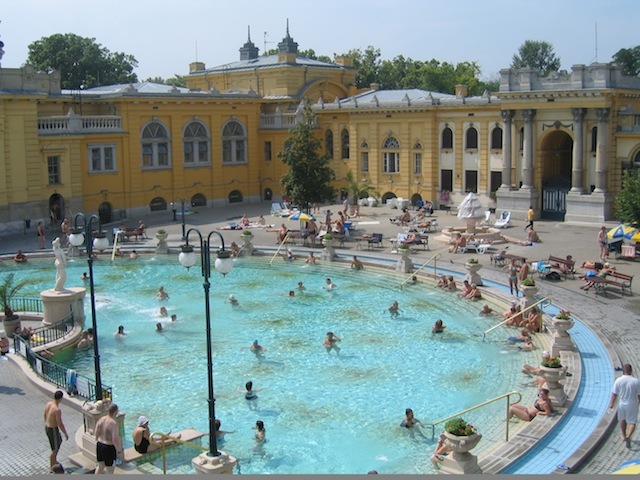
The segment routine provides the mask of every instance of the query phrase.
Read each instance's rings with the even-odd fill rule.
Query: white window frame
[[[395,174],[400,172],[399,165],[399,143],[395,137],[390,137],[385,140],[383,145],[383,149],[386,149],[383,153],[382,169],[383,173]]]
[[[203,122],[196,120],[192,120],[185,125],[182,138],[183,144],[183,161],[184,165],[189,167],[196,166],[206,166],[211,164],[211,158],[210,137],[209,132],[206,126]],[[193,135],[192,125],[196,125],[203,132],[195,132],[204,134],[200,135]],[[187,159],[187,149],[190,150],[191,159]]]
[[[416,175],[421,175],[422,173],[422,152],[414,152],[414,164],[413,168],[414,172],[412,172]]]
[[[153,120],[143,125],[141,137],[142,170],[161,169],[166,169],[171,168],[171,154],[169,130],[163,123],[158,120]],[[144,137],[145,133],[149,130],[152,136]],[[161,128],[165,135],[158,135]]]
[[[246,128],[239,120],[234,118],[226,122],[222,127],[222,165],[231,165],[248,164],[248,150]],[[225,134],[225,130],[235,123],[242,129],[242,134],[239,134],[237,130],[229,133]]]
[[[93,174],[112,173],[117,172],[116,151],[116,144],[88,144],[88,159],[89,173]],[[111,153],[112,168],[107,168],[106,162],[109,150]],[[99,156],[97,159],[99,164],[97,169],[94,163],[94,151],[98,150]]]
[[[367,151],[363,151],[360,156],[361,156],[360,160],[361,172],[364,173],[368,173],[369,171],[369,152]]]
[[[61,155],[48,155],[47,158],[48,180],[48,185],[61,185]]]

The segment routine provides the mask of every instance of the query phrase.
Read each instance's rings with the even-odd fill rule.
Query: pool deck
[[[601,374],[602,381],[588,385],[600,400],[608,395],[611,387],[609,380],[619,374],[612,369],[623,363],[632,363],[636,377],[640,371],[640,295],[623,295],[617,290],[610,290],[607,298],[578,289],[584,283],[576,278],[558,282],[538,281],[541,295],[550,297],[555,304],[574,313],[601,339],[613,364]],[[0,465],[0,475],[29,475],[46,473],[48,466],[48,446],[42,431],[41,413],[48,396],[28,381],[16,365],[2,357],[0,361],[0,414],[5,421],[5,435],[0,437],[0,450],[13,460]],[[601,421],[596,434],[604,438],[595,452],[588,447],[585,451],[581,439],[564,426],[560,450],[553,446],[541,448],[536,457],[540,464],[555,467],[559,455],[566,458],[569,453],[576,451],[574,460],[564,461],[568,465],[586,454],[587,458],[573,473],[609,474],[623,462],[640,456],[640,432],[636,434],[630,450],[619,439],[619,427],[608,428],[609,421]],[[571,254],[579,266],[586,260],[598,260],[597,226],[568,225],[551,221],[535,221],[535,228],[543,242],[532,247],[509,244],[509,253],[524,256],[530,261],[545,259],[552,255],[562,257]],[[357,241],[346,241],[344,249],[338,249],[338,255],[357,255],[365,258],[372,253],[388,258],[395,258],[386,239],[393,238],[403,229],[389,222],[399,211],[385,207],[361,207],[361,218],[355,220],[358,234],[382,233],[384,237],[383,248],[372,250],[357,250]],[[261,213],[269,223],[297,228],[299,223],[269,215],[270,202],[239,206],[202,209],[196,214],[185,217],[188,226],[207,232],[239,218],[245,211],[253,220]],[[436,240],[437,232],[430,235],[428,252],[418,248],[411,257],[417,266],[436,253],[442,254],[438,267],[462,273],[464,261],[472,257],[478,258],[483,265],[480,275],[487,280],[505,283],[508,275],[490,263],[488,254],[449,254],[446,246]],[[126,221],[127,225],[134,226],[140,218],[145,221],[150,239],[125,242],[121,245],[123,251],[134,249],[144,251],[156,245],[155,231],[162,227],[169,233],[168,242],[173,252],[182,244],[180,214],[177,222],[172,222],[172,212],[163,212]],[[25,236],[21,233],[0,238],[0,253],[11,254],[21,249],[28,254],[38,255],[37,241],[32,228]],[[640,262],[612,258],[608,260],[621,272],[640,277]],[[71,408],[63,408],[63,420],[71,434],[82,425],[82,415]],[[277,234],[253,228],[255,246],[275,246]],[[525,221],[515,219],[512,227],[502,231],[505,235],[523,240],[527,237],[523,229]],[[436,210],[434,217],[438,219],[439,228],[463,224],[454,216]],[[64,442],[58,458],[65,466],[69,466],[68,457],[77,451],[72,442]],[[222,231],[226,242],[237,241],[241,246],[240,231]],[[537,425],[532,425],[523,435],[536,436]],[[46,230],[48,242],[60,233]],[[572,412],[580,416],[592,416],[594,412]],[[322,206],[337,212],[339,205]],[[294,251],[307,251],[300,247],[293,247]],[[324,214],[318,214],[318,220],[323,220]],[[616,223],[607,223],[607,227],[614,227]],[[580,368],[576,362],[571,368]],[[554,473],[563,473],[558,468]]]

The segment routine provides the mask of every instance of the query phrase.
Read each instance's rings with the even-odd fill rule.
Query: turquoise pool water
[[[311,474],[316,473],[360,474],[376,468],[380,473],[429,473],[434,471],[428,458],[434,447],[430,428],[412,436],[399,426],[407,406],[426,424],[507,392],[521,389],[521,364],[534,362],[539,354],[507,349],[502,342],[482,342],[481,332],[501,321],[498,317],[479,317],[480,304],[460,300],[425,283],[398,290],[401,279],[392,272],[373,269],[353,271],[343,264],[334,266],[275,263],[270,268],[264,260],[236,260],[234,269],[226,278],[212,272],[211,287],[216,413],[225,430],[235,430],[220,447],[239,458],[241,473]],[[127,443],[131,445],[130,435],[139,414],[150,416],[152,431],[193,427],[204,432],[208,430],[205,328],[202,280],[199,268],[183,269],[174,257],[110,261],[99,259],[94,268],[103,382],[113,387],[115,400],[126,414]],[[476,452],[504,439],[504,401],[464,416],[485,435]],[[35,262],[17,270],[19,277],[28,276],[31,284],[24,293],[35,295],[54,284],[54,262]],[[92,377],[93,373],[92,351],[69,350],[56,356],[55,360]],[[87,269],[86,260],[69,261],[67,286],[82,286],[81,275]],[[249,379],[262,388],[256,405],[249,406],[237,390]],[[258,418],[265,423],[268,440],[261,453],[253,451],[253,426]],[[327,354],[321,343],[329,329],[342,338],[340,355]],[[262,361],[245,349],[255,338],[268,349]],[[431,327],[438,317],[448,326],[444,335],[432,335]],[[174,324],[157,316],[161,305],[179,318]],[[395,300],[399,300],[401,315],[392,319],[386,309]],[[167,302],[154,298],[159,284],[171,295]],[[129,335],[119,340],[112,335],[122,323]],[[333,293],[323,289],[327,276],[338,286]],[[288,290],[295,290],[299,280],[307,287],[289,299]],[[239,307],[224,302],[230,293],[239,298]],[[158,320],[165,326],[163,334],[154,332]],[[506,330],[493,338],[508,338],[514,331]],[[90,324],[90,310],[87,298],[87,317]]]

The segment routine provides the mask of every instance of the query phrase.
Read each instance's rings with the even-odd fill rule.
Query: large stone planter
[[[523,297],[520,302],[521,308],[523,310],[534,304],[536,301],[534,295],[538,293],[539,287],[535,285],[529,286],[524,285],[520,285],[519,288],[522,293],[523,293]]]
[[[239,252],[239,256],[250,256],[254,254],[255,247],[252,244],[253,234],[242,234],[241,237],[243,244]]]
[[[329,239],[323,238],[322,243],[325,247],[321,253],[321,260],[329,262],[333,262],[336,256],[334,245],[334,239]]]
[[[408,248],[400,248],[399,246],[398,251],[401,255],[401,257],[396,265],[396,271],[404,273],[411,273],[413,270],[413,263],[409,256],[412,251]]]
[[[3,325],[5,333],[7,337],[7,338],[11,339],[14,333],[18,326],[20,326],[20,318],[16,315],[15,314],[15,318],[11,319],[12,320],[3,319]]]
[[[481,277],[478,272],[483,266],[479,263],[473,263],[465,262],[465,269],[467,270],[467,274],[465,278],[470,284],[474,284],[477,286],[483,286],[483,281]]]
[[[563,387],[559,382],[565,378],[566,369],[562,367],[556,368],[547,367],[540,365],[538,375],[544,379],[546,383],[544,387],[549,390],[549,397],[553,407],[561,407],[566,403],[567,397]]]
[[[552,342],[552,347],[551,352],[553,356],[559,356],[561,351],[575,351],[575,346],[568,331],[573,327],[574,323],[573,319],[562,319],[555,317],[552,320],[554,332]]]
[[[168,254],[169,252],[167,241],[168,234],[164,233],[156,233],[156,238],[158,241],[158,243],[156,247],[156,254]]]
[[[482,471],[477,462],[477,457],[469,452],[476,447],[479,442],[482,438],[482,434],[475,434],[468,436],[456,436],[445,431],[443,434],[444,438],[444,444],[453,451],[452,453],[444,458],[438,473],[457,474],[480,474]]]

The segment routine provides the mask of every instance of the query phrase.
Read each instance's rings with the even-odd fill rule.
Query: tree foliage
[[[552,44],[548,42],[544,41],[526,40],[519,48],[518,53],[513,56],[511,67],[515,69],[526,68],[531,68],[537,72],[542,76],[547,76],[550,72],[559,70],[561,65],[560,58],[556,56]]]
[[[636,76],[640,75],[640,45],[627,49],[625,48],[621,49],[613,55],[614,64],[615,63],[622,67],[623,74],[631,76]]]
[[[308,213],[310,204],[334,200],[336,192],[331,183],[335,178],[335,173],[329,165],[330,158],[328,154],[320,155],[323,143],[314,135],[315,115],[306,103],[302,110],[302,119],[290,131],[290,137],[284,142],[284,150],[278,153],[278,158],[289,167],[287,172],[282,177],[280,181],[286,195],[290,196],[293,203]]]
[[[62,89],[70,89],[90,88],[96,86],[137,82],[137,77],[133,70],[139,64],[133,56],[119,52],[112,52],[95,42],[95,38],[86,38],[70,33],[68,34],[56,34],[46,37],[34,42],[29,45],[28,63],[33,64],[38,70],[46,70],[53,69],[60,72]]]
[[[150,77],[145,80],[146,82],[162,84],[168,85],[172,85],[178,87],[186,87],[186,83],[185,78],[186,77],[176,74],[172,77],[167,79],[160,77]]]
[[[616,206],[617,214],[621,221],[625,223],[640,224],[640,203],[638,200],[640,197],[640,177],[637,170],[626,170],[623,177],[623,185],[621,190],[616,197]]]

